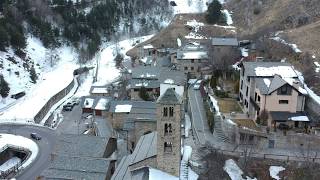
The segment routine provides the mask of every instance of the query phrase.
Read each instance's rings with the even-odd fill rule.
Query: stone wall
[[[147,132],[151,132],[156,131],[156,125],[157,127],[156,121],[136,121],[135,124],[135,144],[137,144],[137,142],[140,138],[143,135]]]
[[[155,156],[145,159],[144,160],[131,165],[130,166],[130,170],[131,170],[142,167],[147,166],[154,167],[152,168],[157,168],[156,156]]]
[[[313,121],[320,122],[320,103],[319,105],[316,101],[309,97],[306,98],[305,110],[311,118]]]
[[[75,83],[75,81],[78,81],[78,77],[71,82],[70,83],[67,87],[63,89],[55,95],[52,97],[50,99],[41,109],[34,118],[34,122],[36,123],[40,123],[42,120],[47,114],[52,107],[54,105],[67,95],[74,87]]]

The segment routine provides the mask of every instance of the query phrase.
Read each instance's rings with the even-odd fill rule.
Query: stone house
[[[129,83],[130,85],[130,94],[131,100],[141,100],[139,93],[142,87],[144,87],[146,91],[152,99],[156,99],[160,94],[160,84],[174,84],[183,88],[186,82],[186,76],[183,72],[175,70],[165,67],[154,67],[138,66],[140,67],[133,68],[132,71],[132,77]]]
[[[200,70],[203,64],[204,64],[208,62],[208,54],[204,47],[204,46],[197,44],[188,44],[183,47],[177,51],[176,55],[174,54],[171,55],[171,63],[175,65],[177,69],[192,77],[196,77],[197,78],[201,76],[202,74]]]
[[[299,81],[297,72],[294,69],[291,64],[276,62],[243,62],[241,65],[240,75],[239,98],[245,112],[251,118],[255,120],[267,115],[267,120],[266,124],[269,126],[273,125],[275,127],[279,124],[284,122],[293,127],[297,127],[301,126],[308,120],[304,114],[305,100],[307,93],[303,86],[303,84]]]

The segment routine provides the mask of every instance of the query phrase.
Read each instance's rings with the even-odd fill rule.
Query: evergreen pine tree
[[[214,0],[209,4],[206,16],[206,19],[208,23],[213,24],[225,22],[225,18],[223,13],[221,12],[222,8],[222,7],[221,3],[217,0]]]
[[[150,100],[148,99],[150,98],[148,93],[147,92],[146,88],[142,86],[140,89],[139,94],[140,98],[146,101]]]
[[[0,77],[0,94],[2,98],[6,98],[8,96],[10,89],[9,85],[8,84],[5,80],[3,76],[1,74]]]
[[[36,82],[38,78],[38,77],[35,70],[34,66],[32,66],[30,70],[30,77],[33,83],[37,83]]]

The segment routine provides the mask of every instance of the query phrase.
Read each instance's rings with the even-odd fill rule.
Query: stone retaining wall
[[[38,124],[41,122],[41,121],[47,114],[52,107],[54,105],[68,94],[73,88],[77,79],[78,82],[78,78],[77,78],[70,82],[70,84],[55,95],[52,97],[50,99],[41,109],[34,118],[34,122]]]

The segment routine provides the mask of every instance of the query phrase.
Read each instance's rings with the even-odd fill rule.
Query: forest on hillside
[[[102,41],[117,41],[123,36],[134,36],[147,33],[151,31],[158,31],[163,23],[171,18],[172,14],[168,1],[160,0],[98,0],[94,1],[88,0],[16,0],[2,0],[0,3],[0,51],[6,51],[6,47],[12,47],[15,51],[17,55],[23,54],[22,50],[26,47],[26,35],[31,34],[39,38],[47,49],[53,49],[58,47],[63,43],[67,43],[72,45],[85,54],[86,59],[91,59],[100,48]]]

